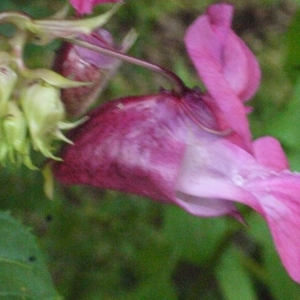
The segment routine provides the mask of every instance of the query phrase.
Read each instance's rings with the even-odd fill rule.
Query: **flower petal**
[[[253,149],[254,155],[258,161],[260,163],[264,165],[277,172],[287,169],[289,169],[289,164],[281,146],[279,142],[275,138],[271,137],[263,137],[258,139],[253,142]]]
[[[179,169],[188,143],[194,143],[188,137],[196,135],[200,141],[203,135],[207,140],[215,139],[215,135],[202,128],[195,120],[199,119],[204,122],[204,125],[213,128],[213,121],[212,116],[202,100],[193,93],[183,99],[177,98],[169,93],[139,97],[131,97],[108,103],[93,112],[88,121],[72,131],[69,138],[74,142],[74,146],[65,147],[61,155],[63,162],[54,164],[54,176],[60,181],[66,184],[86,184],[146,196],[158,201],[176,204],[191,213],[203,216],[215,216],[230,214],[237,217],[238,213],[232,202],[215,199],[203,200],[200,206],[198,199],[192,199],[189,195],[179,194],[175,195],[175,185]],[[197,200],[196,206],[192,201]]]
[[[187,199],[191,198],[193,206],[189,206],[197,213],[197,203],[201,208],[208,198],[214,202],[216,198],[225,201],[234,201],[246,204],[261,214],[268,223],[274,242],[282,262],[289,274],[296,281],[300,283],[300,174],[284,170],[278,173],[274,170],[281,170],[286,160],[280,157],[281,162],[277,164],[272,157],[269,161],[264,154],[259,156],[263,165],[247,152],[223,139],[203,143],[188,147],[183,164],[178,176],[176,188],[179,195],[185,194]],[[273,145],[278,154],[282,155],[279,143],[271,138],[267,137],[256,141],[257,154],[263,145],[269,146]]]
[[[208,90],[208,92],[214,99],[220,108],[221,112],[226,119],[229,127],[239,134],[244,137],[246,145],[250,148],[250,141],[251,137],[246,116],[245,108],[241,102],[250,98],[255,92],[259,84],[260,78],[260,72],[258,64],[254,56],[241,39],[231,30],[230,25],[233,11],[232,6],[225,4],[217,4],[209,7],[206,14],[199,17],[188,29],[185,36],[185,42],[188,53],[196,68],[200,77],[203,81]]]
[[[283,264],[291,277],[297,282],[300,283],[300,174],[292,173],[288,171],[284,171],[273,175],[266,179],[257,181],[247,184],[245,188],[253,192],[259,200],[263,209],[263,214],[269,226],[275,245]]]
[[[270,173],[265,167],[257,163],[253,156],[239,147],[221,138],[215,138],[214,140],[204,139],[195,142],[186,149],[185,155],[177,180],[176,189],[177,193],[183,193],[189,195],[198,197],[198,200],[210,198],[211,199],[222,199],[225,201],[238,201],[251,207],[260,212],[262,211],[256,198],[249,192],[243,189],[244,182],[254,176],[265,176]]]
[[[165,202],[171,202],[173,197],[173,186],[185,146],[183,142],[175,139],[165,127],[161,120],[168,118],[169,111],[163,104],[169,100],[173,103],[173,97],[162,95],[153,95],[141,97],[129,97],[125,99],[108,103],[91,113],[90,119],[72,132],[69,138],[76,144],[71,147],[66,147],[62,154],[64,160],[62,164],[56,164],[54,168],[56,178],[66,184],[86,184],[104,188],[113,189],[145,196]]]
[[[91,14],[94,6],[98,5],[99,4],[110,3],[115,2],[119,2],[122,0],[70,0],[71,5],[74,7],[79,14]]]

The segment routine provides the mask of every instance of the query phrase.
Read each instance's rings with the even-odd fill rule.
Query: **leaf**
[[[291,165],[292,169],[299,169],[299,155],[298,148],[300,140],[300,132],[298,129],[300,125],[299,111],[300,107],[300,76],[298,76],[297,80],[294,86],[293,94],[291,99],[288,99],[286,105],[279,111],[274,119],[266,125],[268,133],[274,136],[280,140],[288,151]],[[295,154],[295,157],[291,156]]]
[[[257,299],[252,282],[249,275],[250,275],[242,265],[237,252],[234,247],[230,247],[223,255],[220,263],[217,267],[216,274],[223,294],[225,299],[230,300],[241,300],[239,299],[248,300],[252,300]]]
[[[0,300],[22,300],[55,300],[62,299],[54,289],[52,282],[45,263],[44,258],[39,248],[35,238],[28,229],[23,226],[18,221],[11,217],[8,213],[0,212]]]
[[[178,208],[170,206],[166,208],[165,224],[164,231],[165,238],[174,245],[174,247],[177,252],[182,258],[195,263],[202,263],[207,262],[217,249],[227,230],[228,229],[225,218],[201,218],[190,215]]]
[[[293,79],[294,79],[299,75],[300,71],[300,59],[299,55],[300,47],[300,38],[299,34],[300,18],[300,10],[298,9],[295,14],[294,17],[293,21],[288,30],[285,36],[286,38],[287,49],[286,62],[286,66],[288,71],[288,75]],[[298,0],[296,1],[300,3],[300,1]]]
[[[164,276],[159,275],[157,276],[152,278],[145,282],[134,291],[129,297],[124,299],[137,300],[141,300],[139,299],[148,300],[162,300],[160,299],[169,300],[173,300],[177,299],[174,287],[169,279],[164,277]]]

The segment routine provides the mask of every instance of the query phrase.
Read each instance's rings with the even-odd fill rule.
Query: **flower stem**
[[[123,61],[143,67],[155,72],[163,76],[169,80],[174,86],[174,92],[180,95],[184,94],[187,88],[181,79],[175,74],[169,70],[162,67],[153,63],[147,62],[128,55],[120,52],[114,49],[107,48],[102,46],[91,44],[87,42],[77,39],[64,39],[68,42],[84,48],[106,55],[119,59]]]

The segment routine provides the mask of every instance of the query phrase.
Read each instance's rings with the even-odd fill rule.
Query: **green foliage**
[[[252,280],[249,273],[246,268],[242,264],[239,253],[236,248],[232,246],[223,253],[219,263],[216,270],[219,283],[225,299],[230,300],[237,300],[241,299],[246,300],[253,300],[257,299]],[[227,275],[230,274],[230,276]]]
[[[164,229],[164,237],[173,244],[178,256],[188,261],[195,263],[205,263],[211,259],[214,253],[222,244],[223,239],[227,237],[228,227],[224,218],[216,219],[199,218],[191,216],[184,211],[174,207],[167,207],[166,211]],[[185,229],[189,228],[189,230]]]
[[[38,300],[42,299],[49,300],[57,300],[61,299],[54,289],[51,278],[47,270],[43,255],[39,248],[36,240],[29,230],[22,225],[8,214],[0,211],[0,300],[15,300],[19,299]]]

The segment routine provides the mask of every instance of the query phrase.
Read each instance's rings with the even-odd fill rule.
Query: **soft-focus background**
[[[261,217],[246,207],[240,207],[249,228],[227,217],[206,219],[193,217],[176,207],[162,205],[140,197],[86,187],[68,188],[56,185],[54,201],[49,201],[43,194],[43,181],[41,173],[8,166],[0,171],[0,210],[6,211],[26,225],[36,237],[52,277],[56,289],[66,300],[128,300],[190,300],[194,299],[217,300],[287,300],[300,299],[300,287],[289,278],[281,265],[266,225]],[[278,138],[286,151],[293,170],[300,170],[300,0],[255,0],[245,1],[233,0],[236,10],[233,24],[235,30],[248,44],[259,60],[262,70],[262,82],[258,93],[249,104],[254,107],[250,120],[254,137],[270,134]],[[203,0],[151,0],[147,1],[125,0],[126,3],[107,26],[118,42],[132,27],[138,31],[139,37],[129,54],[163,65],[176,72],[188,86],[201,85],[184,49],[183,38],[186,27],[213,1]],[[171,87],[163,78],[144,69],[124,63],[119,71],[99,100],[106,101],[127,95],[153,93],[161,87]],[[45,17],[55,13],[65,1],[21,0],[1,0],[0,10],[21,10],[37,18]],[[27,64],[31,67],[50,66],[58,43],[45,48],[31,46],[27,50]],[[11,236],[4,230],[0,230],[0,248]],[[0,249],[0,290],[6,288],[1,277],[4,272]],[[7,296],[0,292],[0,299],[22,299]],[[95,9],[97,13],[107,9],[109,5]],[[15,276],[9,268],[6,276]],[[9,32],[9,25],[0,29]],[[29,257],[29,261],[34,262],[35,257]]]

